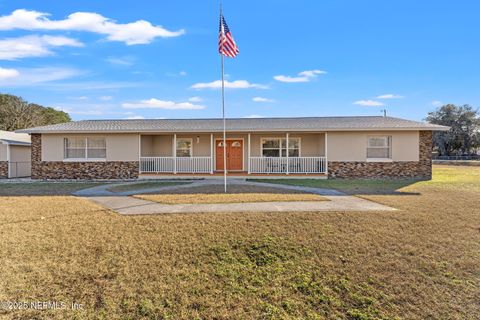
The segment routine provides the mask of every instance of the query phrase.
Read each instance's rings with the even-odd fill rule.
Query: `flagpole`
[[[225,55],[221,54],[221,60],[222,82],[222,106],[223,128],[223,155],[224,187],[224,192],[227,193],[227,168],[226,147],[226,129],[225,108],[225,99],[224,72],[224,56]]]

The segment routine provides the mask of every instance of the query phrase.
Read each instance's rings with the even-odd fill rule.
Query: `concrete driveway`
[[[215,204],[182,204],[168,205],[135,198],[130,196],[131,194],[151,193],[157,191],[163,192],[172,190],[223,183],[221,181],[209,180],[200,180],[187,185],[167,186],[154,189],[139,190],[120,193],[114,193],[107,190],[108,186],[103,186],[82,190],[76,193],[77,196],[81,196],[99,204],[120,214],[127,215],[140,215],[157,214],[180,213],[200,213],[223,212],[296,212],[319,211],[394,211],[396,209],[374,202],[345,194],[336,190],[284,185],[254,182],[248,182],[244,180],[233,180],[228,183],[232,184],[253,185],[266,187],[301,191],[321,195],[330,201],[305,201],[283,202],[263,202],[241,203]]]

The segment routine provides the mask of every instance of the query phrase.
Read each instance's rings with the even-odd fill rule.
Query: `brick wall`
[[[6,161],[0,161],[0,179],[7,178],[8,178],[8,162]]]
[[[41,161],[41,134],[31,134],[32,146],[32,179],[129,179],[138,178],[139,170],[139,161],[118,161],[96,162],[81,162]]]
[[[419,135],[419,161],[385,162],[341,162],[333,161],[328,163],[329,177],[336,178],[408,178],[431,179],[432,173],[432,131],[420,131]]]

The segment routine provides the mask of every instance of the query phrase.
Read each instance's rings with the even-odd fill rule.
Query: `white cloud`
[[[124,119],[132,120],[136,120],[145,119],[145,117],[140,115],[134,115],[126,117]]]
[[[82,43],[75,39],[61,36],[51,36],[45,35],[43,36],[33,35],[14,38],[7,38],[0,40],[0,60],[14,60],[29,57],[40,57],[54,55],[50,48],[57,47],[67,46],[74,47],[83,47]]]
[[[315,77],[320,74],[324,74],[328,73],[326,71],[318,70],[308,70],[306,71],[301,72],[297,75],[301,76],[310,77]]]
[[[185,71],[182,71],[178,72],[167,72],[166,75],[170,77],[183,77],[188,75],[189,74]]]
[[[294,77],[290,76],[280,75],[274,76],[274,79],[280,82],[291,83],[308,82],[317,77],[318,75],[327,73],[326,71],[318,70],[314,69],[316,70],[308,70],[300,72]]]
[[[0,81],[2,80],[14,78],[19,76],[20,73],[15,69],[1,68],[0,66]]]
[[[196,96],[192,97],[191,97],[187,100],[190,102],[201,102],[204,100],[200,97]]]
[[[125,56],[123,57],[109,57],[105,60],[108,62],[115,65],[126,66],[132,66],[134,63],[135,62],[135,58],[129,56]]]
[[[113,99],[113,97],[111,96],[101,96],[99,99],[103,101],[109,101]]]
[[[231,81],[225,80],[225,88],[239,89],[256,88],[260,89],[264,89],[268,88],[264,85],[259,84],[251,83],[246,80],[238,80],[230,82]],[[222,82],[221,80],[217,80],[207,83],[197,83],[191,86],[191,88],[196,89],[217,89],[222,87]]]
[[[373,100],[358,100],[360,101],[355,101],[354,104],[364,106],[383,106],[385,105],[381,102]]]
[[[29,30],[59,30],[82,31],[91,32],[106,35],[108,40],[123,42],[128,45],[147,44],[151,42],[157,37],[174,37],[182,35],[186,32],[182,29],[177,31],[170,31],[160,26],[154,26],[150,22],[143,20],[139,20],[131,23],[121,24],[113,20],[96,13],[90,12],[76,12],[69,15],[66,19],[60,20],[49,20],[49,14],[36,11],[32,11],[23,9],[18,9],[7,15],[0,17],[0,30],[12,30],[16,29]]]
[[[76,100],[82,100],[84,101],[90,99],[86,96],[80,96],[76,97],[69,97],[69,99]]]
[[[435,100],[430,103],[434,106],[440,106],[444,103],[443,102],[438,100]]]
[[[253,100],[251,101],[258,102],[264,102],[271,103],[275,101],[272,99],[270,99],[262,97],[255,97],[251,99]]]
[[[398,99],[403,98],[403,96],[396,94],[382,94],[384,95],[380,95],[375,98],[377,99]]]
[[[253,114],[249,115],[243,117],[245,118],[263,118],[264,116],[256,114]]]
[[[154,98],[150,98],[152,99],[138,101],[138,102],[127,103],[123,103],[121,107],[128,109],[158,109],[181,110],[197,110],[204,109],[205,106],[193,104],[189,102],[184,102],[176,103],[178,102],[159,100]]]
[[[281,75],[277,75],[279,76],[274,76],[274,79],[280,82],[291,83],[306,82],[310,81],[308,77],[293,77]]]
[[[71,68],[49,67],[44,67],[42,68],[23,68],[17,70],[18,73],[16,77],[6,80],[0,78],[0,85],[6,87],[30,86],[42,84],[67,79],[83,74],[84,72],[80,70]]]
[[[97,109],[98,110],[81,110],[77,107],[73,108],[59,107],[52,107],[57,110],[65,112],[71,115],[101,115],[105,114],[104,112]]]

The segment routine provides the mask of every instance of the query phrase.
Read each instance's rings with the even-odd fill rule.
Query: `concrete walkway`
[[[186,213],[237,212],[296,212],[319,211],[392,211],[396,209],[367,200],[352,196],[347,195],[336,190],[284,185],[254,182],[248,182],[244,180],[233,180],[228,182],[231,184],[252,185],[292,190],[297,190],[320,195],[331,201],[310,201],[276,202],[235,203],[223,204],[181,204],[171,205],[163,204],[131,197],[128,195],[160,191],[165,191],[202,186],[220,184],[223,182],[212,180],[201,180],[184,185],[168,186],[151,189],[139,190],[120,193],[114,193],[106,190],[113,185],[105,186],[101,186],[83,190],[76,192],[75,195],[84,197],[114,211],[124,215],[144,215],[153,214]]]

